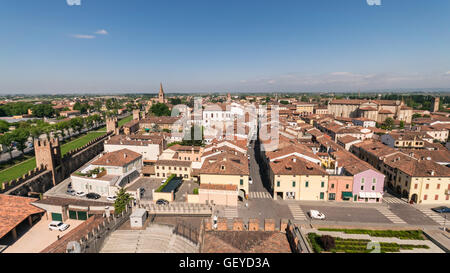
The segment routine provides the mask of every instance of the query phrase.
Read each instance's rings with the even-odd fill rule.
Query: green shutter
[[[306,180],[305,187],[308,187],[309,186],[309,182],[307,181]]]
[[[69,210],[69,219],[75,219],[76,220],[77,219],[77,215],[76,211],[73,211]]]
[[[62,214],[58,213],[51,213],[52,221],[62,221]]]
[[[320,194],[320,199],[323,200],[324,198],[324,194],[322,191]]]
[[[79,211],[78,210],[77,215],[78,220],[87,220],[87,212],[81,211]]]

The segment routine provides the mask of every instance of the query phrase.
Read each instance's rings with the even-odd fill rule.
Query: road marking
[[[270,199],[272,198],[270,194],[271,193],[265,192],[250,192],[249,197],[252,198],[266,199]]]
[[[392,222],[396,224],[406,224],[406,222],[400,218],[390,210],[386,208],[378,208],[376,209]]]
[[[224,210],[225,218],[231,219],[239,217],[238,216],[238,212],[236,207],[226,207]]]
[[[307,220],[306,216],[300,206],[295,204],[288,204],[288,206],[295,220]]]
[[[384,197],[383,200],[383,202],[388,203],[392,203],[403,204],[407,203],[407,202],[403,200],[396,197]]]
[[[421,209],[417,209],[427,216],[440,225],[444,225],[445,221],[446,221],[444,217],[440,214],[430,209],[423,208],[419,208]]]

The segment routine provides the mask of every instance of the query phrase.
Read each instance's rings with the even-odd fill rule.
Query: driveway
[[[58,240],[58,235],[61,237],[69,232],[79,225],[85,221],[74,220],[70,219],[65,221],[65,223],[71,225],[68,229],[62,232],[58,231],[50,231],[48,226],[51,220],[42,219],[37,223],[22,236],[13,244],[6,249],[3,253],[38,253],[57,240]]]

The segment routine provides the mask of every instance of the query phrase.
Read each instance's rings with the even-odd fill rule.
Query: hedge
[[[170,175],[167,179],[166,182],[159,187],[158,188],[155,192],[160,192],[173,178],[177,176],[174,174]]]

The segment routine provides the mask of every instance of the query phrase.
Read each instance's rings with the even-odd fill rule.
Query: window
[[[440,189],[440,184],[437,184],[437,189]]]
[[[364,186],[362,184],[361,186],[361,190],[364,190]]]
[[[292,183],[292,187],[295,187],[296,183],[294,180]]]
[[[438,200],[438,195],[435,195],[435,200]]]
[[[424,200],[427,200],[427,195],[424,195]]]
[[[375,191],[375,186],[372,186],[372,191]]]
[[[243,179],[240,179],[240,185],[243,185]]]
[[[334,184],[331,184],[331,189],[334,189]]]
[[[320,195],[320,199],[323,200],[324,198],[324,192],[321,192]]]
[[[414,189],[417,189],[418,188],[418,184],[415,184],[414,187]]]
[[[280,187],[280,181],[277,181],[277,187]]]
[[[322,189],[324,186],[324,182],[322,180],[321,185]]]
[[[376,184],[376,178],[373,178],[373,184]]]
[[[349,184],[346,184],[346,189],[349,189]]]
[[[361,179],[361,184],[364,184],[364,178]]]
[[[305,183],[305,187],[308,187],[309,186],[309,182],[307,180]]]
[[[426,184],[426,189],[429,189],[429,184]]]

